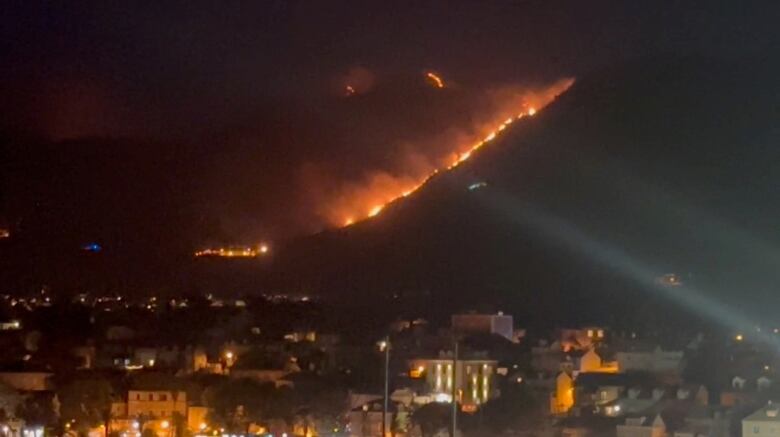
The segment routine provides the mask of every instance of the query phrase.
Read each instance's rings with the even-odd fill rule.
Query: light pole
[[[458,391],[457,386],[457,367],[459,351],[459,345],[458,340],[456,337],[454,340],[454,348],[452,368],[452,392],[451,396],[452,406],[452,425],[451,436],[454,437],[456,436],[457,424],[457,395]]]
[[[382,437],[386,437],[387,433],[387,418],[389,399],[389,369],[390,347],[389,335],[384,340],[379,343],[380,351],[384,351],[384,383],[383,400],[382,423],[381,429],[382,431]]]

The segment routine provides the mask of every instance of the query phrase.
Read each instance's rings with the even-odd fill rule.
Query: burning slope
[[[397,176],[382,172],[374,172],[363,186],[346,189],[340,198],[326,206],[323,212],[332,226],[349,226],[355,223],[378,215],[388,204],[412,194],[423,186],[439,172],[453,169],[469,159],[481,148],[495,139],[513,122],[528,116],[532,116],[566,90],[573,84],[573,79],[565,79],[543,89],[524,93],[519,100],[509,98],[507,105],[498,111],[492,124],[475,129],[467,129],[475,133],[471,136],[466,135],[459,146],[450,154],[441,158],[436,162],[429,162],[424,159],[412,159],[412,164],[408,174]],[[440,77],[430,72],[425,75],[438,88],[443,88],[444,84]]]

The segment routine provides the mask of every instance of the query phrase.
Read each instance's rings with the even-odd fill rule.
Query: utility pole
[[[455,437],[457,428],[457,408],[458,410],[457,397],[458,390],[457,387],[457,367],[459,351],[459,345],[458,340],[456,337],[454,340],[454,350],[452,368],[452,415],[452,428],[450,433],[451,437]]]
[[[384,350],[384,390],[383,401],[382,424],[382,437],[387,437],[387,419],[389,400],[389,369],[390,347],[389,335],[388,335],[382,343]]]

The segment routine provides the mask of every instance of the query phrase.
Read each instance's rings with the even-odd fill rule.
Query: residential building
[[[187,403],[186,392],[182,391],[170,391],[164,390],[158,391],[136,390],[128,390],[127,409],[127,414],[131,417],[135,417],[144,416],[158,418],[171,418],[175,412],[185,417],[187,413]]]
[[[567,413],[574,406],[574,378],[567,372],[560,372],[555,381],[555,389],[550,398],[550,410],[551,414],[558,415]]]
[[[678,373],[682,370],[684,354],[682,351],[663,351],[659,346],[654,349],[646,351],[618,351],[615,356],[620,372],[625,372],[640,371],[652,373]]]
[[[579,372],[582,373],[596,372],[601,373],[618,373],[618,363],[614,361],[612,362],[603,360],[595,348],[591,348],[579,358]]]
[[[160,437],[170,437],[176,434],[175,425],[179,423],[191,432],[201,432],[208,427],[206,417],[208,412],[207,408],[198,406],[188,406],[186,392],[174,390],[129,390],[125,400],[111,402],[111,415],[110,430],[121,433],[130,432],[140,432],[146,429],[150,429]]]
[[[27,369],[12,370],[0,371],[0,383],[19,391],[24,392],[38,392],[52,390],[51,380],[53,373],[45,370]]]
[[[454,383],[459,402],[466,409],[473,409],[496,396],[497,392],[494,379],[497,365],[497,361],[488,359],[459,359],[455,364],[455,380],[453,380],[453,359],[445,357],[433,359],[414,359],[409,362],[410,368],[409,375],[413,378],[424,379],[426,393],[419,393],[425,396],[429,395],[437,401],[451,402]]]
[[[666,425],[660,414],[653,417],[646,417],[648,416],[626,418],[624,424],[617,425],[616,437],[666,437],[667,433]]]
[[[746,417],[742,421],[742,437],[776,437],[780,436],[780,404],[775,404],[770,401],[768,404]]]
[[[562,329],[560,332],[559,342],[563,351],[566,352],[573,350],[586,350],[594,347],[605,339],[606,335],[606,329],[602,327],[589,326],[587,327],[571,329],[572,328]]]
[[[382,437],[382,426],[383,404],[382,399],[376,399],[351,409],[348,416],[349,424],[347,430],[350,437]],[[403,409],[402,405],[391,402],[388,406],[388,411],[386,417],[385,429],[387,432],[387,436],[396,435],[396,431],[405,432],[408,425],[409,419],[409,413]]]
[[[513,317],[510,315],[506,315],[499,311],[497,314],[460,314],[452,315],[451,320],[452,330],[457,333],[464,334],[494,334],[499,335],[511,341],[514,341],[514,332]]]

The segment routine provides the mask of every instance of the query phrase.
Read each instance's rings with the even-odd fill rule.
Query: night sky
[[[739,2],[519,1],[459,2],[311,2],[307,1],[57,2],[14,1],[4,3],[0,31],[0,99],[4,106],[0,120],[3,140],[0,221],[25,242],[24,270],[56,253],[62,260],[83,244],[98,240],[129,269],[149,269],[135,261],[146,258],[161,271],[171,254],[186,254],[203,245],[283,240],[320,231],[330,226],[322,205],[369,182],[379,172],[400,178],[418,160],[428,164],[447,151],[452,139],[471,134],[496,109],[495,96],[509,89],[534,90],[566,77],[580,77],[652,57],[700,57],[734,62],[744,58],[770,58],[778,53],[777,7]],[[426,71],[438,71],[448,83],[447,92],[437,92],[423,79]],[[356,85],[357,95],[345,99],[344,86]]]

